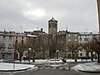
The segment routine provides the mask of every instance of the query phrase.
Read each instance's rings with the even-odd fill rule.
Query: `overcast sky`
[[[85,31],[92,32],[98,32],[98,24],[97,9],[96,0],[0,0],[0,31],[4,30],[4,29],[8,31],[13,31],[13,30],[17,32],[30,31],[38,29],[43,28],[45,32],[48,32],[48,20],[50,20],[53,16],[57,21],[58,19],[58,31],[61,30],[65,30],[67,24],[69,31],[82,32],[87,32]]]

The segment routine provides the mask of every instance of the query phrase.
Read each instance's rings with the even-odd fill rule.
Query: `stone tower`
[[[99,27],[99,34],[100,32],[100,0],[97,0],[98,11],[98,15]]]
[[[53,18],[52,19],[48,21],[48,34],[56,34],[57,32],[57,23],[58,21]]]

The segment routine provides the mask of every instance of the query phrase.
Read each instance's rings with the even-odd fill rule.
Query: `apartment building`
[[[72,49],[69,48],[69,46],[74,46],[78,45],[79,41],[78,40],[78,34],[80,33],[75,32],[63,31],[59,31],[57,34],[57,46],[60,51],[59,55],[63,57],[72,58],[72,53],[73,55],[72,50]],[[73,51],[74,51],[75,50],[73,50]]]
[[[80,33],[78,37],[79,37],[79,44],[85,45],[84,44],[92,42],[95,38],[96,39],[99,41],[98,39],[100,38],[100,34],[93,34],[91,31],[90,33],[84,32],[85,33]],[[82,58],[87,57],[87,50],[83,49],[81,49],[78,54],[79,57],[84,57]],[[97,54],[94,50],[93,52],[93,56],[97,56]],[[89,51],[88,56],[91,57],[91,52],[90,53]]]
[[[1,46],[0,52],[0,56],[1,54],[0,58],[7,60],[9,60],[13,59],[13,53],[14,49],[13,44],[14,40],[13,35],[14,37],[15,32],[9,32],[3,31],[5,32],[1,32],[0,35],[0,46],[1,44],[0,48]]]
[[[26,38],[27,38],[26,34],[24,33],[7,32],[8,31],[0,32],[0,59],[3,59],[8,61],[12,60],[16,58],[18,59],[20,55],[19,54],[18,50],[15,49],[15,46],[16,44],[20,44],[20,43],[26,43]],[[17,53],[16,52],[17,52]],[[16,55],[15,55],[16,54]]]
[[[79,36],[79,43],[85,44],[86,43],[91,42],[95,34],[94,35],[91,31],[90,33],[84,32],[85,33],[80,33]]]

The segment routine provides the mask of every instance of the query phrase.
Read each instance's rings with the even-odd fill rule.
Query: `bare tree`
[[[93,61],[93,57],[94,47],[94,43],[93,42],[89,42],[82,45],[84,46],[81,47],[84,47],[82,48],[86,50],[86,54],[87,58],[91,58],[91,61]],[[91,53],[91,56],[89,56],[89,53]]]
[[[26,49],[26,44],[25,44],[21,42],[22,43],[15,43],[15,50],[17,50],[19,52],[20,56],[19,55],[19,60],[20,62],[23,55],[23,53]]]
[[[99,34],[99,38],[94,37],[92,41],[93,45],[92,44],[93,49],[97,52],[98,56],[98,63],[100,63],[100,36]]]
[[[69,44],[68,47],[69,51],[73,52],[72,53],[72,58],[76,59],[75,60],[76,63],[77,61],[77,56],[78,58],[77,54],[80,48],[80,45],[78,44]]]
[[[89,42],[84,44],[83,45],[82,47],[86,50],[87,54],[87,57],[89,57],[89,51],[91,54],[91,60],[92,62],[94,57],[93,54],[94,50],[98,55],[98,63],[100,63],[100,56],[99,58],[100,54],[100,44],[95,37],[94,39],[93,37],[92,41]]]
[[[47,53],[45,53],[48,49],[48,38],[45,37],[43,40],[42,45],[41,43],[42,47],[43,55],[43,60],[45,58],[45,54]]]

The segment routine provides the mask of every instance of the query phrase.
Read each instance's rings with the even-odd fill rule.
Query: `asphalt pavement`
[[[45,66],[41,67],[43,66],[39,67],[39,70],[35,71],[31,70],[16,72],[9,72],[3,73],[5,72],[0,72],[0,75],[100,75],[100,73],[89,73],[77,71],[70,69],[72,70],[65,70],[60,68],[62,67],[57,68],[51,67],[46,67],[48,66],[44,67]]]
[[[88,73],[82,72],[78,72],[74,70],[67,71],[58,69],[41,69],[43,70],[33,71],[28,71],[16,73],[12,74],[15,75],[100,75],[100,73]],[[10,74],[5,74],[8,75]],[[1,75],[2,75],[2,74],[1,73]]]
[[[67,70],[63,69],[63,67],[62,66],[58,67],[54,67],[41,65],[42,66],[38,65],[36,65],[40,68],[39,69],[35,71],[31,70],[22,71],[16,72],[0,72],[0,75],[100,75],[100,73],[88,73],[79,71],[71,70],[73,69],[68,70],[67,68]],[[70,67],[74,66],[78,63],[69,63]]]

